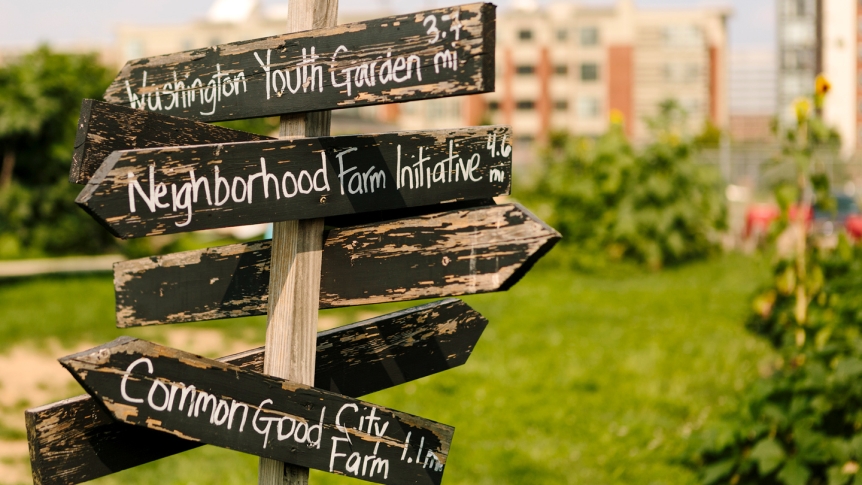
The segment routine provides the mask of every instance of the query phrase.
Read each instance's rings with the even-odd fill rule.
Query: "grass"
[[[768,353],[768,346],[742,329],[750,295],[768,276],[764,262],[739,255],[727,255],[722,258],[656,273],[622,269],[595,274],[577,274],[555,267],[554,260],[545,260],[509,292],[464,298],[491,321],[467,365],[364,398],[376,403],[455,426],[456,431],[445,475],[446,484],[561,483],[606,484],[696,484],[696,474],[681,464],[689,435],[712,415],[732,409],[735,394],[757,374],[757,365]],[[7,347],[21,341],[57,337],[66,344],[79,339],[104,341],[121,334],[113,328],[111,282],[107,276],[92,276],[21,280],[0,285],[0,346]],[[212,484],[256,482],[256,457],[209,447],[205,447],[98,480],[93,484],[181,483]],[[233,329],[254,328],[262,332],[262,318],[205,324]],[[311,471],[314,485],[358,483],[352,479]],[[378,307],[374,310],[387,311],[394,307]]]

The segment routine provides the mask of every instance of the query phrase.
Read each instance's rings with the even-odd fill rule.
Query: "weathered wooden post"
[[[324,220],[321,218],[301,221],[297,220],[275,222],[273,228],[272,249],[264,369],[264,373],[308,385],[314,385],[314,369]],[[288,5],[287,33],[332,27],[337,23],[338,0],[291,0]],[[281,116],[279,136],[284,138],[329,136],[331,119],[330,111],[319,111],[303,114]],[[308,483],[308,469],[261,457],[259,467],[259,485],[303,485]]]

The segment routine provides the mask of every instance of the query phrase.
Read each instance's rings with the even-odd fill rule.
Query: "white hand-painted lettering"
[[[127,401],[133,403],[143,403],[145,400],[138,398],[133,398],[128,395],[126,389],[127,380],[133,368],[142,363],[146,363],[148,368],[148,373],[153,374],[153,365],[151,360],[147,358],[140,358],[132,362],[127,368],[120,383],[121,396]]]
[[[429,153],[440,152],[442,146],[419,146],[406,151],[401,144],[396,144],[395,170],[390,171],[385,164],[370,165],[366,155],[357,147],[346,147],[334,153],[337,162],[330,167],[327,150],[320,150],[320,168],[292,169],[283,160],[271,166],[261,155],[257,166],[248,164],[228,175],[223,175],[224,166],[220,160],[201,164],[180,174],[165,169],[157,170],[152,162],[148,167],[146,180],[139,179],[133,170],[126,171],[129,209],[130,213],[140,212],[142,202],[149,213],[165,212],[178,228],[192,224],[198,210],[204,207],[221,207],[227,204],[268,204],[297,197],[328,195],[333,188],[329,183],[330,171],[337,180],[336,193],[345,196],[368,196],[392,190],[404,191],[435,188],[439,185],[480,182],[484,180],[484,172],[488,172],[491,182],[505,182],[506,172],[503,163],[480,169],[482,154],[469,150],[460,149],[454,140],[448,140],[446,156],[433,160]],[[208,174],[198,170],[209,170],[213,170]]]
[[[199,96],[201,106],[211,105],[209,111],[199,111],[203,115],[214,115],[220,101],[225,98],[247,92],[247,83],[245,75],[243,70],[222,72],[221,65],[217,62],[216,71],[206,83],[199,78],[194,79],[188,87],[186,82],[178,79],[176,71],[171,72],[174,80],[156,88],[147,86],[147,70],[143,71],[141,86],[137,89],[138,95],[132,88],[128,80],[124,81],[130,105],[133,109],[156,111],[171,111],[175,109],[190,109]],[[163,105],[162,94],[169,100]],[[186,80],[190,75],[186,74]]]
[[[263,95],[267,101],[289,95],[300,96],[323,92],[334,88],[349,98],[355,97],[358,89],[390,84],[401,84],[415,81],[422,82],[422,66],[433,65],[436,74],[450,70],[454,74],[460,70],[458,42],[464,26],[460,19],[460,11],[456,9],[450,14],[441,15],[439,22],[437,15],[427,15],[420,23],[429,37],[428,44],[435,44],[448,38],[445,49],[424,60],[417,54],[394,56],[391,50],[371,61],[359,62],[351,58],[349,49],[341,44],[331,53],[319,53],[316,45],[297,48],[290,63],[272,64],[272,49],[267,49],[265,54],[256,51],[251,53],[263,73]],[[140,86],[133,86],[129,79],[124,81],[129,104],[132,108],[170,113],[175,110],[190,110],[198,106],[200,116],[213,116],[221,109],[236,105],[237,101],[224,101],[233,96],[245,95],[248,90],[248,81],[244,69],[222,70],[222,63],[216,63],[215,71],[190,79],[192,73],[179,74],[175,71],[170,72],[173,81],[148,85],[148,71],[141,71]],[[324,84],[325,70],[330,72],[329,84]],[[235,61],[226,61],[226,65],[236,65]],[[447,30],[445,22],[450,22]]]
[[[324,422],[333,423],[327,419],[326,407],[321,408],[317,423],[304,417],[289,414],[271,408],[274,404],[273,399],[265,399],[255,406],[213,394],[180,382],[172,382],[158,376],[151,359],[144,357],[133,361],[126,369],[120,382],[120,393],[125,402],[142,405],[158,413],[171,413],[175,410],[191,419],[200,419],[199,423],[218,427],[242,434],[249,415],[249,408],[254,406],[255,412],[251,421],[254,432],[263,437],[261,448],[266,449],[278,442],[289,441],[329,454],[329,471],[362,478],[387,480],[390,469],[390,460],[398,460],[394,454],[400,448],[400,462],[417,465],[435,472],[442,472],[444,466],[436,450],[425,446],[425,437],[421,436],[416,456],[407,457],[413,431],[408,431],[403,440],[385,435],[391,424],[392,415],[374,406],[362,407],[352,402],[342,404],[334,416],[334,425],[324,426]],[[130,381],[139,386],[144,383],[150,384],[146,399],[129,395],[126,384]],[[141,378],[142,371],[132,372],[142,364],[146,364],[146,373],[152,377]],[[362,447],[351,441],[351,434],[361,439]],[[329,451],[321,449],[325,439],[331,447]],[[333,432],[339,433],[343,436],[323,436]],[[262,183],[266,184],[266,176],[261,174]],[[404,428],[395,425],[396,431]]]

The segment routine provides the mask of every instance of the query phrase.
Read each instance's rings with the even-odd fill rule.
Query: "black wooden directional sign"
[[[315,372],[315,387],[355,398],[465,364],[487,323],[481,315],[460,300],[446,299],[318,333]],[[160,432],[115,421],[88,394],[29,410],[25,413],[34,481],[38,485],[71,485],[87,481],[198,447],[200,443],[186,440]],[[255,372],[263,372],[263,348],[258,348],[218,360]]]
[[[560,238],[558,233],[516,203],[448,212],[329,231],[324,242],[320,296],[320,308],[329,308],[506,290],[516,283]],[[265,314],[269,289],[270,241],[261,241],[133,260],[117,263],[114,268],[118,326],[123,327],[207,320]]]
[[[309,138],[138,150],[115,152],[108,157],[75,201],[120,238],[137,237],[294,219],[305,219],[427,205],[450,201],[487,198],[509,193],[511,181],[511,135],[508,127],[489,126],[463,129],[352,136]]]
[[[85,99],[82,104],[78,125],[72,163],[70,170],[70,182],[82,184],[86,183],[106,158],[114,151],[157,147],[225,143],[264,140],[272,138],[182,118]]]
[[[127,63],[105,93],[105,101],[176,116],[211,121],[247,118],[487,92],[494,91],[495,5],[477,3],[337,26],[332,28],[281,35],[131,61]]]
[[[293,464],[385,484],[439,484],[444,470],[454,429],[446,425],[337,394],[259,373],[247,371],[235,366],[133,338],[122,337],[105,345],[60,359],[61,364],[117,419],[128,424],[146,427],[185,438]]]

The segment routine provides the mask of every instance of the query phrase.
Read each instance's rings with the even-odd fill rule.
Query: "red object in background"
[[[854,241],[862,238],[862,215],[858,214],[851,214],[846,217],[845,222],[845,228],[847,233]]]
[[[776,205],[766,204],[753,204],[747,209],[744,237],[761,236],[766,234],[771,223],[780,217],[780,210]],[[814,216],[814,212],[811,207],[806,207],[806,212],[805,216],[807,229],[810,230]],[[796,220],[798,210],[796,205],[790,205],[788,216],[791,223]],[[862,236],[862,217],[858,222],[859,224],[860,236]]]
[[[807,224],[807,228],[810,229],[814,216],[814,212],[810,206],[806,208],[806,213],[805,217]],[[796,221],[797,215],[797,206],[792,204],[789,208],[788,215],[789,220],[792,224],[792,222]]]
[[[773,205],[755,204],[749,207],[746,214],[746,218],[744,235],[747,239],[753,235],[765,235],[767,232],[771,223],[781,215],[778,207]]]

